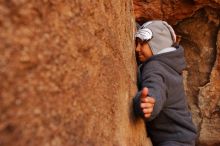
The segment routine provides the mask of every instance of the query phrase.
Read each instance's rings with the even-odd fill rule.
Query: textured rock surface
[[[182,38],[180,43],[185,47],[185,56],[187,60],[187,68],[184,74],[185,81],[184,82],[190,108],[193,114],[193,119],[197,126],[199,131],[199,136],[197,145],[202,146],[216,146],[220,145],[220,96],[220,59],[219,61],[220,43],[219,25],[220,17],[220,1],[216,0],[211,0],[207,1],[203,0],[198,0],[194,1],[190,0],[182,0],[178,1],[174,0],[161,0],[163,1],[156,0],[148,1],[138,0],[134,0],[134,8],[136,20],[141,23],[146,20],[157,19],[162,19],[167,21],[173,25],[176,31]]]
[[[169,0],[133,0],[134,2],[134,10],[135,16],[137,21],[144,21],[154,19],[162,19],[167,21],[171,24],[176,24],[186,18],[193,16],[197,10],[198,10],[205,7],[210,7],[217,10],[216,11],[217,13],[220,8],[220,1],[218,0]]]
[[[217,43],[217,55],[215,63],[213,68],[212,69],[209,82],[204,86],[200,88],[199,97],[199,107],[201,111],[201,114],[203,118],[201,122],[200,142],[201,144],[208,145],[219,145],[220,143],[219,136],[220,138],[220,57],[220,31],[218,32]]]
[[[0,0],[0,93],[0,146],[74,146],[113,145],[118,146],[143,145],[147,146],[151,144],[147,138],[142,120],[135,120],[132,115],[131,106],[131,99],[136,91],[136,84],[135,66],[133,44],[132,40],[133,36],[134,22],[131,10],[132,4],[130,0],[118,0],[84,1],[78,0],[74,1],[66,0]]]
[[[196,13],[193,18],[189,18],[185,20],[176,27],[176,31],[182,36],[182,44],[185,48],[185,55],[188,63],[187,68],[187,85],[186,90],[190,107],[193,113],[193,117],[196,124],[200,132],[199,142],[201,146],[203,144],[212,145],[217,142],[220,143],[218,137],[220,136],[219,125],[217,121],[220,120],[219,113],[219,109],[217,102],[219,102],[219,90],[220,86],[216,83],[220,82],[216,75],[217,75],[220,70],[213,66],[218,61],[216,57],[220,55],[215,52],[220,50],[216,47],[216,43],[218,30],[218,24],[216,24],[211,21],[207,22],[209,19],[211,9],[205,9]],[[213,84],[213,76],[215,80]],[[208,120],[210,122],[205,122]]]

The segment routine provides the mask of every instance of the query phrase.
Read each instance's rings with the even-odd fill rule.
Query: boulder
[[[93,146],[98,145],[113,146],[140,145],[151,146],[151,142],[147,136],[143,120],[134,118],[132,110],[132,99],[136,92],[136,67],[133,38],[135,26],[133,15],[131,11],[133,3],[129,0],[80,1],[58,0],[6,0],[0,2],[0,96],[0,146]]]

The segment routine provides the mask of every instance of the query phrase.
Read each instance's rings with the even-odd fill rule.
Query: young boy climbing
[[[135,35],[136,39],[136,54],[138,59],[141,63],[138,68],[138,85],[139,91],[134,98],[134,110],[136,114],[142,117],[145,121],[148,133],[154,146],[194,146],[196,137],[197,135],[195,126],[192,121],[191,113],[189,112],[184,91],[182,72],[185,67],[184,50],[180,45],[176,45],[176,36],[174,30],[167,22],[159,20],[155,20],[144,23],[138,30]]]

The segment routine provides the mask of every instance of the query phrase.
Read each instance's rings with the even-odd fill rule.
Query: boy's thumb
[[[146,87],[145,86],[142,90],[141,94],[141,98],[146,98],[148,94],[148,88]]]

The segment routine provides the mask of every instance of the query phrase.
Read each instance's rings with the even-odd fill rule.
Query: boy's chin
[[[145,58],[139,57],[139,61],[143,63],[144,62],[148,60],[150,58]]]

